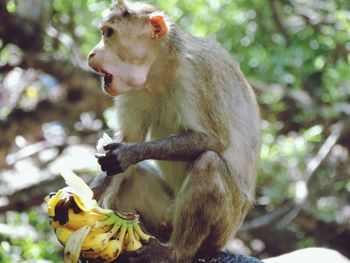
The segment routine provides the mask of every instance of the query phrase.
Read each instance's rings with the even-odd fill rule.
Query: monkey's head
[[[163,41],[166,40],[170,28],[170,24],[162,13],[156,8],[148,4],[131,2],[124,0],[119,0],[113,6],[107,18],[101,22],[99,28],[102,34],[102,40],[93,48],[88,57],[89,66],[97,72],[103,77],[103,87],[105,92],[112,97],[128,91],[144,88],[149,71],[156,58]]]

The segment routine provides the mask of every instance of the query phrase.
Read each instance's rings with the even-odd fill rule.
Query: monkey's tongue
[[[111,74],[107,73],[106,72],[103,79],[104,81],[104,86],[107,87],[112,83],[113,76]]]

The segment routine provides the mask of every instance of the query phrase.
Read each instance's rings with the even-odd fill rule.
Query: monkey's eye
[[[114,31],[111,27],[109,27],[103,32],[103,36],[104,35],[109,38],[110,37],[113,35]]]

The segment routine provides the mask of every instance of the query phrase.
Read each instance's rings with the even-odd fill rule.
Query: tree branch
[[[40,205],[43,203],[45,197],[51,192],[55,192],[59,189],[63,188],[66,185],[62,176],[55,175],[51,178],[44,180],[27,187],[18,190],[9,196],[1,197],[0,200],[0,214],[9,211],[24,211],[29,209],[32,207]],[[92,180],[93,176],[92,174],[85,174],[80,176],[84,181],[88,182]]]
[[[47,195],[51,192],[54,192],[64,187],[64,179],[60,176],[56,176],[55,178],[43,181],[37,184],[27,187],[16,192],[10,196],[6,197],[2,197],[3,201],[1,202],[0,207],[0,214],[10,210],[17,211],[23,211],[27,210],[32,207],[42,204],[45,197]]]
[[[2,0],[0,3],[0,37],[4,43],[11,43],[16,45],[24,50],[29,51],[35,51],[37,52],[43,50],[43,29],[40,24],[28,19],[18,17],[9,13],[6,8],[6,2]]]
[[[105,96],[103,94],[99,87],[100,85],[97,75],[75,66],[68,62],[44,58],[40,55],[34,54],[31,56],[27,56],[24,62],[25,66],[41,70],[53,76],[66,85],[67,92],[65,96],[56,101],[46,100],[40,101],[34,110],[27,111],[20,108],[14,108],[5,121],[0,121],[0,136],[1,140],[0,145],[0,166],[4,165],[4,159],[12,142],[17,135],[26,135],[31,133],[36,130],[41,129],[41,125],[46,122],[57,120],[73,123],[77,120],[82,112],[95,112],[97,116],[102,116],[103,111],[112,104],[112,100]]]
[[[306,170],[303,176],[305,182],[306,188],[310,179],[315,173],[320,166],[327,157],[334,146],[338,141],[348,130],[350,125],[350,121],[340,121],[335,124],[331,126],[331,133],[321,147],[316,155],[307,165]],[[278,224],[279,227],[282,228],[286,226],[293,220],[294,220],[299,213],[303,208],[306,201],[308,197],[308,190],[305,195],[288,213],[286,216],[284,216]]]
[[[40,26],[34,22],[10,13],[6,9],[6,1],[0,0],[0,37],[5,44],[10,43],[19,46],[25,53],[23,60],[20,64],[21,67],[38,69],[51,75],[64,84],[63,88],[67,89],[65,95],[56,101],[44,100],[39,102],[34,110],[27,111],[15,107],[5,120],[0,121],[0,167],[4,164],[5,158],[12,143],[15,137],[20,134],[25,135],[29,134],[36,130],[41,129],[41,125],[46,122],[57,120],[74,123],[79,117],[82,112],[96,112],[96,116],[102,116],[103,111],[112,104],[112,100],[103,95],[99,87],[100,85],[98,76],[89,71],[82,65],[76,66],[70,61],[57,60],[50,57],[42,52],[44,31]],[[4,67],[3,71],[10,68]]]
[[[279,11],[278,12],[277,1],[275,0],[268,0],[272,12],[273,18],[277,28],[284,37],[285,38],[287,47],[291,46],[291,42],[289,34],[283,24]]]

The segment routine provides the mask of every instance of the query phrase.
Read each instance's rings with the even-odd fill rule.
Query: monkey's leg
[[[170,241],[175,257],[178,261],[189,260],[200,250],[216,251],[222,248],[228,240],[233,231],[238,227],[246,213],[246,203],[244,198],[239,194],[239,190],[231,180],[225,163],[215,152],[207,151],[200,155],[195,162],[176,198],[173,222],[173,232]]]
[[[168,220],[168,211],[172,198],[172,194],[164,182],[158,170],[156,170],[149,162],[143,162],[129,168],[126,172],[113,177],[100,175],[91,185],[94,191],[99,197],[98,201],[106,207],[120,212],[131,213],[136,213],[140,215],[141,222],[151,234],[161,239],[164,235],[168,235],[168,233],[163,233],[163,231],[160,227],[163,222]]]

